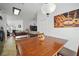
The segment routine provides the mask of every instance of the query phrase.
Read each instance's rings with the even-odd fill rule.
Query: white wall
[[[23,22],[24,30],[29,29],[30,29],[30,25],[37,25],[37,18],[35,15],[36,18],[32,19],[34,18],[28,19],[24,19]]]
[[[32,20],[27,19],[23,21],[24,30],[29,29],[30,23],[31,25]]]
[[[12,3],[14,4],[10,3],[4,3],[0,4],[0,9],[1,9],[8,15],[7,20],[10,20],[6,22],[10,22],[9,23],[11,22],[12,25],[14,23],[10,21],[20,20],[23,20],[23,30],[24,30],[28,29],[30,24],[32,24],[36,22],[36,15],[37,13],[36,12],[40,9],[41,5],[41,3],[22,3],[24,4],[20,3]],[[16,16],[14,16],[12,9],[14,7],[16,7],[21,9],[20,15]],[[19,21],[18,21],[16,25],[19,23]],[[18,26],[16,26],[16,27],[17,27]]]
[[[56,4],[57,7],[56,8],[55,12],[51,13],[53,14],[51,15],[48,17],[47,17],[41,13],[41,11],[38,12],[37,21],[38,31],[43,32],[47,35],[56,37],[66,39],[68,40],[67,44],[64,46],[74,51],[77,51],[78,46],[79,42],[78,44],[79,38],[79,27],[73,28],[75,27],[71,28],[54,28],[54,17],[55,15],[63,13],[77,9],[79,9],[79,4]]]
[[[23,28],[23,19],[19,18],[16,16],[11,15],[7,15],[7,22],[8,26],[13,26],[13,30],[21,30],[22,32]],[[18,27],[18,25],[21,25],[21,28]]]
[[[19,16],[7,15],[7,23],[9,26],[13,26],[13,29],[16,30],[21,30],[21,31],[31,28],[28,26],[33,25],[35,25],[33,24],[37,25],[37,20],[32,18],[31,20],[30,18],[26,19],[28,18],[24,19],[20,17],[21,18],[17,17]],[[18,28],[18,25],[21,25],[21,28]]]

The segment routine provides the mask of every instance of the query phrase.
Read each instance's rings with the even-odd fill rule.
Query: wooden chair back
[[[77,56],[79,56],[79,45],[78,47]]]

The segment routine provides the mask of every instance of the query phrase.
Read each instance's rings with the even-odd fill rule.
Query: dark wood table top
[[[20,55],[25,56],[49,56],[56,55],[63,47],[67,41],[67,40],[62,39],[48,36],[45,36],[45,40],[44,41],[40,41],[37,37],[27,38],[19,38],[22,40],[18,40],[16,41],[17,47],[19,51]]]

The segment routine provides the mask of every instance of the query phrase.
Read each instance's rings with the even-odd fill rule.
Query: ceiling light
[[[46,15],[50,15],[51,13],[55,11],[56,7],[57,6],[53,3],[47,3],[43,4],[43,6],[41,8],[42,13]]]
[[[13,7],[13,14],[15,15],[19,15],[21,10],[22,9],[20,9]]]

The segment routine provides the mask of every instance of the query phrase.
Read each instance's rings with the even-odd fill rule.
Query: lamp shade
[[[43,4],[43,6],[41,8],[42,13],[48,15],[53,12],[55,11],[56,7],[57,6],[53,3],[47,3]]]

